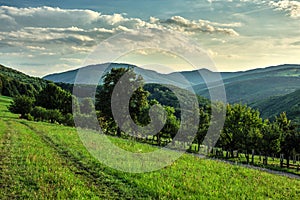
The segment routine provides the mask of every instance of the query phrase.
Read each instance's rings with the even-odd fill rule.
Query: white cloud
[[[1,45],[15,47],[19,49],[27,46],[27,49],[41,51],[45,49],[50,50],[54,50],[54,53],[59,53],[56,51],[71,52],[75,47],[77,51],[87,52],[87,47],[90,48],[97,45],[101,41],[110,37],[115,34],[122,32],[127,32],[147,28],[162,30],[166,30],[177,31],[183,34],[191,35],[199,35],[207,33],[212,34],[220,34],[234,36],[240,35],[232,28],[241,26],[241,23],[229,23],[225,24],[203,20],[189,20],[177,15],[166,20],[161,20],[157,18],[151,17],[148,21],[144,21],[138,18],[128,18],[121,14],[103,15],[101,13],[89,10],[71,9],[64,9],[48,7],[28,8],[20,8],[5,6],[0,6],[0,27],[5,27],[0,33],[0,37],[2,41]],[[55,49],[50,47],[56,45]]]
[[[295,18],[300,18],[300,2],[298,1],[285,0],[281,0],[279,1],[270,1],[269,4],[271,6],[277,10],[279,10],[286,11],[290,17]]]
[[[221,33],[233,36],[237,36],[239,35],[234,29],[230,28],[224,28],[227,27],[234,27],[241,26],[241,23],[224,24],[212,22],[205,20],[189,20],[184,18],[180,16],[174,16],[169,19],[162,21],[160,21],[161,24],[166,26],[168,28],[179,31],[180,32],[184,32],[195,34],[199,32],[216,33]]]
[[[59,62],[63,62],[71,68],[73,63],[79,63],[78,57],[83,58],[97,46],[100,42],[109,38],[112,36],[122,32],[130,32],[133,38],[138,41],[140,34],[135,35],[135,32],[144,29],[154,29],[158,31],[170,31],[170,37],[165,38],[166,41],[178,43],[180,46],[180,41],[173,41],[171,36],[174,31],[184,35],[192,35],[198,37],[202,36],[214,38],[218,35],[230,37],[239,35],[239,33],[234,29],[243,25],[237,22],[231,23],[220,23],[201,19],[197,20],[191,20],[178,16],[174,16],[167,19],[162,19],[151,17],[147,20],[143,20],[138,18],[132,18],[128,17],[124,14],[119,14],[105,15],[95,11],[78,9],[65,9],[48,7],[26,8],[21,8],[5,6],[0,6],[0,35],[1,45],[0,51],[1,59],[12,60],[19,56],[23,58],[31,58],[23,63],[37,62],[46,66],[59,65]],[[60,59],[67,55],[68,59]],[[133,45],[130,41],[127,46]],[[154,35],[145,36],[150,38]],[[193,51],[188,48],[187,51]]]

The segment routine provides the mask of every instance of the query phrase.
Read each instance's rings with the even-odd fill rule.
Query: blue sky
[[[4,1],[0,0],[0,63],[35,76],[43,76],[50,73],[64,71],[84,65],[86,57],[101,43],[119,33],[148,28],[163,30],[179,33],[197,42],[199,46],[203,49],[215,64],[219,71],[235,71],[288,63],[300,64],[300,0],[276,0],[272,1],[254,0],[147,0],[140,1],[132,0],[84,0],[80,1],[72,0],[59,1],[55,0],[16,0]],[[191,70],[183,62],[169,61],[174,70]],[[142,51],[134,53],[123,60],[139,65],[143,62],[135,56]],[[148,60],[156,60],[168,65],[159,53],[148,54]],[[170,33],[170,38],[165,40],[175,42]],[[197,68],[205,67],[203,63],[199,63]]]

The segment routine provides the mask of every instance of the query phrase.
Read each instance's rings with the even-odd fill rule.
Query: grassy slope
[[[300,195],[300,181],[270,174],[263,172],[239,167],[216,161],[201,159],[188,155],[182,157],[170,166],[155,172],[139,174],[124,173],[107,167],[99,162],[90,155],[82,144],[74,128],[44,123],[31,122],[17,119],[16,115],[11,114],[5,109],[10,99],[0,96],[0,186],[0,199],[25,198],[63,198],[84,199],[88,198],[99,199],[178,199],[265,199],[269,198],[276,199],[298,199]],[[141,144],[116,138],[109,138],[116,144],[125,149],[132,150],[141,149],[145,151],[156,148]]]

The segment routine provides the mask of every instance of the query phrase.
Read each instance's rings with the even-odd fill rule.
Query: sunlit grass
[[[0,199],[92,199],[300,199],[300,180],[269,174],[265,172],[254,170],[207,159],[203,159],[190,155],[184,155],[172,164],[153,172],[133,174],[116,170],[105,165],[92,156],[82,143],[75,128],[40,122],[35,122],[18,119],[18,116],[8,113],[5,106],[9,103],[9,99],[0,97],[1,116],[0,121],[0,137],[1,141],[0,152],[0,186]],[[143,152],[156,151],[156,147],[129,140],[100,135],[99,137],[107,137],[116,145],[127,151],[136,152]]]

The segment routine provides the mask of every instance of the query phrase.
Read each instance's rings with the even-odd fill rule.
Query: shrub
[[[21,114],[20,118],[25,118],[25,114],[27,114],[31,112],[33,106],[34,100],[32,97],[24,96],[26,95],[22,95],[14,98],[13,101],[9,107],[8,107],[9,109],[12,113]]]

